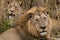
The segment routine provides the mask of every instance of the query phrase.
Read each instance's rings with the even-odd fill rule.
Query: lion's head
[[[42,11],[41,8],[39,11],[37,7],[34,7],[32,8],[25,13],[23,13],[25,14],[18,18],[18,19],[13,26],[17,26],[15,25],[20,26],[21,30],[22,30],[27,33],[28,36],[29,34],[34,37],[45,37],[48,33],[49,28],[50,24],[49,21],[50,23],[50,18],[48,14],[45,12],[44,13],[45,10]],[[30,15],[27,14],[32,14],[32,16]],[[28,16],[29,18],[30,19],[27,18]],[[21,33],[21,32],[20,31],[20,33]]]
[[[22,2],[18,2],[14,1],[10,3],[9,3],[7,8],[8,10],[8,17],[9,19],[11,24],[14,22],[15,18],[16,18],[22,15],[23,9],[21,8]]]
[[[22,2],[18,2],[14,1],[8,4],[8,11],[9,17],[13,17],[16,16],[14,17],[19,16],[22,14],[22,10],[21,6]]]
[[[42,36],[46,36],[49,28],[49,23],[50,25],[49,21],[50,19],[48,18],[50,18],[48,14],[46,12],[42,12],[46,10],[40,11],[41,9],[40,10],[36,10],[34,13],[33,18],[32,16],[31,20],[28,21],[28,30],[31,35],[32,32],[32,35],[39,36],[39,35]],[[29,13],[30,13],[30,12],[29,11]],[[32,12],[31,11],[31,13],[32,13]]]

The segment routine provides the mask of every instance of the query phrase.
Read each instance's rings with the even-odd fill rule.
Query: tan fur
[[[0,39],[3,40],[22,40],[19,34],[16,29],[12,28],[10,29],[9,29],[0,35]]]
[[[43,12],[48,8],[46,7],[39,7],[39,9],[38,10],[42,12]]]
[[[0,16],[0,21],[1,19],[1,14]]]

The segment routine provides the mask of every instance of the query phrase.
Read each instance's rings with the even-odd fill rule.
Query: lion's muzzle
[[[44,31],[40,32],[40,35],[43,36],[47,35],[47,31],[42,30]]]
[[[39,27],[43,30],[40,32],[41,37],[42,36],[43,36],[47,35],[47,31],[45,30],[46,28],[46,26],[42,27],[43,26]]]

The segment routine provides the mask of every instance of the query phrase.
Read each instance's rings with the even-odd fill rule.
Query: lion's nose
[[[15,11],[11,10],[9,11],[13,12]]]
[[[42,26],[39,28],[44,29],[46,28],[46,26],[42,27]]]

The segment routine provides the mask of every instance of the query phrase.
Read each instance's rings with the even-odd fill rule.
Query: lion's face
[[[22,11],[21,4],[22,3],[18,2],[12,1],[14,2],[9,3],[7,9],[8,7],[8,17],[10,21],[11,25],[13,23],[16,18],[22,15]]]
[[[42,12],[36,12],[31,20],[32,20],[32,24],[33,23],[35,28],[39,33],[42,37],[43,36],[47,35],[48,26],[49,22],[49,16],[46,14]]]
[[[18,15],[20,16],[22,13],[22,7],[21,9],[20,4],[22,3],[13,2],[9,3],[8,7],[8,11],[9,17],[19,16]]]

